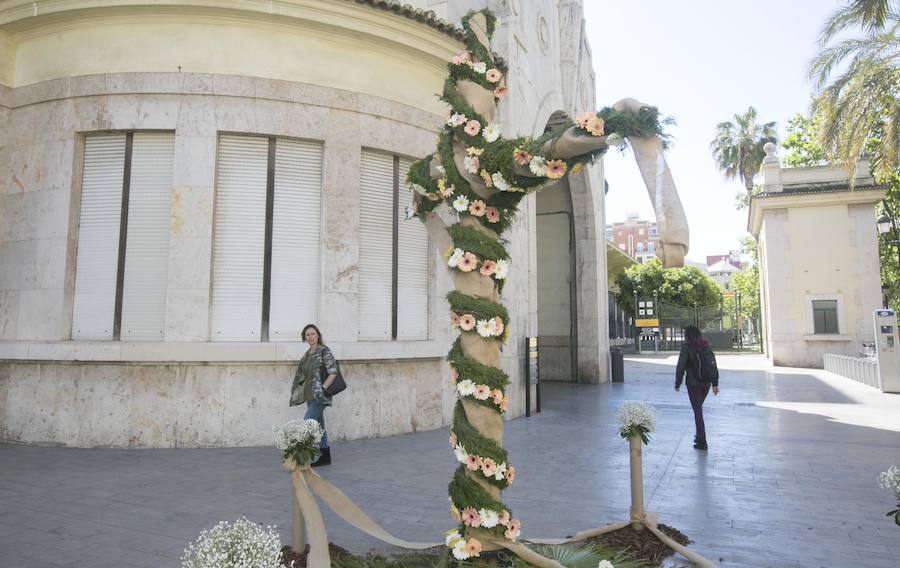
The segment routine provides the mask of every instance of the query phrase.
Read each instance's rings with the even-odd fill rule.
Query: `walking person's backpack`
[[[698,369],[698,380],[703,383],[713,383],[718,381],[719,375],[715,354],[708,345],[697,351]]]

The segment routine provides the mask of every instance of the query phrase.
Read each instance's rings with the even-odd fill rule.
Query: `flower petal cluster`
[[[462,536],[457,530],[448,531],[445,542],[450,549],[455,559],[460,560],[468,560],[469,558],[481,556],[482,546],[479,540],[471,537],[467,539]]]
[[[879,485],[883,488],[894,492],[897,499],[900,500],[900,469],[896,466],[892,465],[887,471],[880,473],[878,477]]]
[[[640,402],[630,402],[623,403],[616,415],[620,425],[619,429],[620,435],[624,438],[629,438],[635,436],[640,437],[645,444],[649,441],[648,434],[656,429],[656,412],[655,408],[648,404]]]
[[[319,447],[323,434],[321,427],[317,421],[313,419],[290,420],[282,426],[274,429],[275,445],[281,452],[284,459],[293,458],[298,465],[302,465],[317,458],[319,453]]]
[[[203,530],[195,542],[190,544],[185,550],[182,557],[182,568],[229,568],[233,567],[262,568],[282,568],[281,557],[281,543],[280,536],[274,526],[261,526],[242,517],[233,523],[222,521],[211,529]]]
[[[501,389],[491,389],[488,385],[482,384],[478,384],[469,379],[463,379],[456,383],[457,393],[462,397],[471,397],[481,401],[489,401],[499,408],[499,412],[507,412],[509,404],[509,395],[504,393]],[[455,434],[451,434],[451,447],[457,447],[457,440]],[[462,463],[464,460],[457,455],[457,459]]]

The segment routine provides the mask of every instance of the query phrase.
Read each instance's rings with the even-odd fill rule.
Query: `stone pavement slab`
[[[706,399],[709,453],[692,450],[693,423],[687,394],[673,391],[674,355],[627,358],[625,383],[597,385],[544,384],[541,414],[507,422],[505,444],[518,471],[516,483],[503,498],[523,524],[525,537],[558,537],[628,517],[628,444],[616,434],[615,410],[624,400],[645,400],[659,408],[658,430],[644,453],[646,509],[661,512],[661,522],[680,528],[696,542],[691,547],[724,567],[896,566],[900,557],[900,528],[884,515],[894,504],[891,494],[877,486],[876,474],[900,462],[900,398],[818,371],[772,368],[760,356],[720,356],[722,395]],[[279,527],[284,543],[290,539],[290,481],[274,448],[135,450],[0,446],[0,568],[75,567],[79,568],[178,567],[182,549],[206,527],[242,516]],[[388,438],[334,442],[334,465],[317,469],[395,535],[410,540],[438,541],[451,526],[445,489],[455,465],[445,429]],[[388,547],[352,529],[326,510],[330,540],[357,552]]]

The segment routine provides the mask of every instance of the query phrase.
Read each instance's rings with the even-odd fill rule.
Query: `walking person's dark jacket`
[[[698,353],[703,349],[709,347],[708,341],[702,337],[692,340],[687,340],[683,343],[679,357],[676,370],[676,388],[680,388],[685,376],[687,377],[686,382],[688,386],[702,386],[707,385],[718,386],[718,378],[711,383],[700,382]]]

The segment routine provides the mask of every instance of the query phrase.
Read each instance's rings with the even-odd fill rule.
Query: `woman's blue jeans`
[[[318,422],[323,430],[323,434],[320,446],[322,448],[328,448],[329,446],[326,428],[325,427],[324,412],[327,406],[314,399],[309,401],[308,400],[306,413],[304,418],[308,419],[312,418]]]

